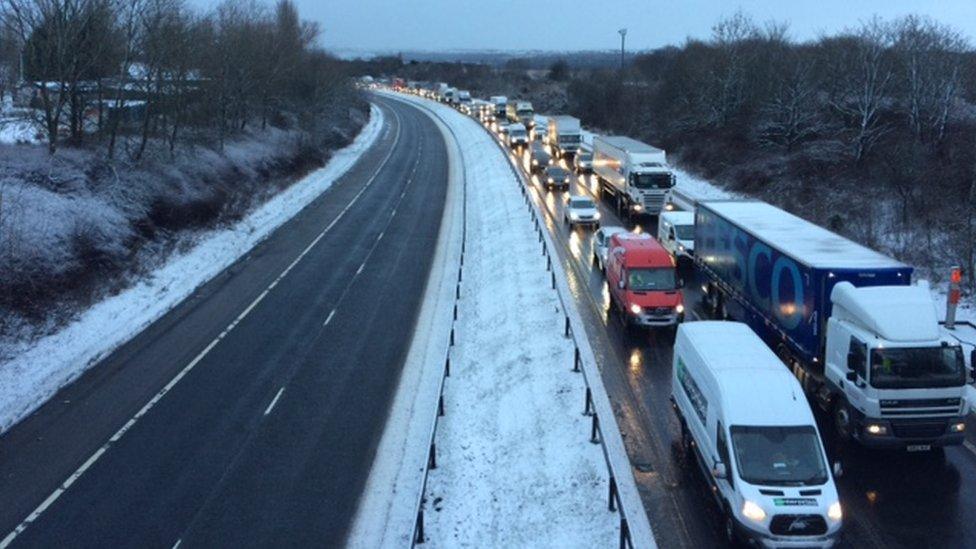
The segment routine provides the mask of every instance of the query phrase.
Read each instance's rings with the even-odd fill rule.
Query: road
[[[0,542],[15,547],[95,547],[337,546],[343,542],[368,475],[410,341],[438,235],[448,179],[444,139],[432,121],[414,107],[381,98],[373,99],[385,112],[386,126],[377,142],[341,180],[262,244],[3,436],[0,440]]]
[[[563,244],[558,251],[582,316],[623,434],[639,489],[660,547],[716,547],[724,545],[720,514],[697,467],[681,453],[679,426],[670,405],[672,346],[665,333],[635,333],[626,329],[615,315],[609,315],[609,295],[603,275],[592,263],[591,230],[583,229],[570,230],[562,223],[565,193],[545,191],[534,178],[530,184],[534,200],[544,208],[546,226],[556,241]],[[817,415],[830,457],[842,461],[846,474],[837,481],[845,511],[845,547],[976,547],[976,526],[967,511],[976,508],[976,447],[972,443],[922,455],[871,451],[837,444],[826,417]],[[700,284],[689,265],[681,264],[682,275],[686,279],[685,300],[691,319],[709,317],[700,304]],[[586,194],[599,199],[595,176],[578,177],[571,185],[569,194]],[[609,202],[598,200],[604,226],[615,225],[636,227],[617,217]],[[656,218],[643,218],[638,224],[644,232],[656,233]],[[524,174],[529,164],[523,156],[518,159]]]

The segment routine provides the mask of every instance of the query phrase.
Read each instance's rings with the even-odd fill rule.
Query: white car
[[[658,239],[662,245],[666,249],[676,258],[683,256],[691,258],[694,251],[694,213],[686,211],[667,211],[660,214],[658,224]]]
[[[605,268],[611,237],[615,234],[627,232],[626,228],[619,226],[604,226],[595,232],[592,239],[593,257],[594,263],[602,272]]]
[[[578,225],[589,225],[599,227],[601,214],[599,212],[595,203],[591,198],[580,195],[569,195],[566,200],[566,207],[564,211],[564,222],[572,228]]]

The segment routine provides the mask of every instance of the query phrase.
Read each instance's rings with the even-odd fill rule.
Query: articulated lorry
[[[506,116],[509,121],[513,123],[520,123],[527,129],[531,129],[534,125],[534,113],[532,103],[524,101],[511,101],[506,104]]]
[[[618,136],[593,136],[593,170],[599,180],[602,191],[613,198],[618,212],[628,217],[641,214],[657,215],[663,209],[671,209],[671,189],[675,186],[676,178],[666,163],[666,152],[628,137]]]
[[[548,142],[554,155],[558,157],[565,158],[573,156],[580,148],[582,141],[582,132],[580,120],[571,116],[559,115],[561,116],[551,116],[548,120]]]
[[[813,401],[830,414],[840,439],[860,441],[864,446],[916,450],[963,443],[966,417],[972,404],[966,400],[968,375],[961,346],[940,325],[928,285],[911,285],[912,268],[768,204],[757,201],[707,201],[698,203],[695,215],[695,264],[704,282],[705,302],[719,318],[731,318],[747,323],[793,371]]]

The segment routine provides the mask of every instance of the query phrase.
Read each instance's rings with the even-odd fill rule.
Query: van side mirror
[[[684,288],[685,284],[685,282],[683,278],[678,278],[676,284],[677,288],[679,289]]]
[[[727,479],[727,472],[725,464],[721,462],[716,462],[712,469],[712,473],[715,478],[720,479]]]
[[[835,461],[832,465],[833,474],[835,478],[841,478],[844,474],[843,468],[840,461]]]
[[[625,281],[622,279],[618,281],[618,288],[622,290],[625,289]]]
[[[855,382],[857,381],[857,374],[856,372],[852,370],[853,371],[848,371],[845,376],[848,381]]]

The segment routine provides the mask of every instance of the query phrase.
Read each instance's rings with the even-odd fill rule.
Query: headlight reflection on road
[[[641,351],[637,348],[632,349],[628,362],[630,373],[635,374],[640,374],[643,369],[643,357]]]
[[[582,253],[581,246],[581,241],[578,231],[571,231],[569,239],[569,248],[573,257],[579,259]]]

